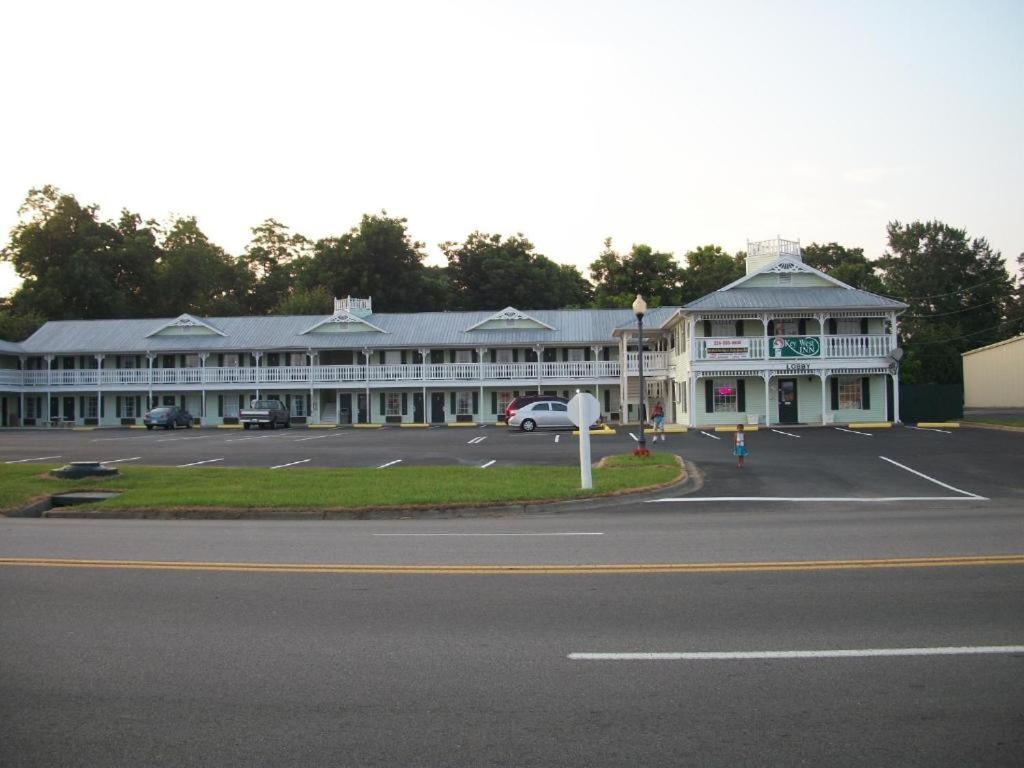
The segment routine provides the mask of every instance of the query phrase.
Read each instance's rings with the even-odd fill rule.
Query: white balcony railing
[[[591,360],[532,363],[451,363],[360,365],[112,369],[81,369],[41,371],[0,370],[0,383],[13,386],[93,389],[130,387],[209,386],[235,385],[266,386],[296,384],[318,385],[327,384],[354,384],[362,382],[503,381],[614,379],[621,375],[620,361]],[[663,375],[668,372],[669,354],[665,352],[646,352],[644,360],[645,374]],[[627,355],[628,374],[637,374],[636,353]]]
[[[786,337],[792,344],[776,346],[774,337],[769,338],[767,347],[764,337],[697,337],[693,339],[695,359],[699,361],[728,360],[755,360],[801,358],[884,358],[893,347],[892,336],[880,334],[876,335],[837,335]]]

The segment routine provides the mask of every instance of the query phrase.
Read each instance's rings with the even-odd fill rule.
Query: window
[[[400,393],[394,392],[387,392],[385,398],[385,416],[401,416],[401,398]]]
[[[496,362],[501,363],[513,363],[513,350],[509,349],[496,349]]]
[[[862,384],[860,378],[840,378],[839,383],[839,409],[846,409],[857,410],[862,409]]]
[[[497,406],[496,413],[504,413],[508,405],[514,397],[512,392],[506,391],[501,391],[497,393],[497,397],[496,404]]]
[[[123,355],[118,358],[119,363],[119,367],[123,369],[132,369],[136,368],[136,360],[135,356],[131,355]]]
[[[457,392],[456,415],[472,415],[472,392]]]
[[[549,404],[545,402],[535,403],[531,410],[536,411],[542,411],[546,412],[550,410]]]
[[[223,354],[223,367],[239,367],[239,358],[238,354]]]
[[[473,362],[472,357],[472,350],[456,350],[456,363],[469,363]]]
[[[736,323],[732,321],[713,320],[711,324],[712,336],[715,337],[734,337],[736,334]]]
[[[198,354],[188,354],[184,356],[184,367],[189,368],[196,368],[200,367],[200,358]]]
[[[176,400],[175,396],[171,395],[165,395],[162,399],[162,404],[165,406],[173,406],[176,404],[175,400]]]
[[[401,364],[401,351],[397,350],[386,350],[384,353],[384,364],[389,365],[396,365]],[[392,416],[396,414],[388,414]]]
[[[781,320],[774,320],[774,334],[777,336],[794,336],[799,335],[799,320],[793,319],[785,319]]]
[[[306,396],[301,394],[292,395],[291,404],[291,416],[302,417],[307,416],[306,409]]]
[[[713,382],[713,392],[714,412],[736,412],[738,409],[737,398],[737,383],[736,379],[715,379]]]
[[[135,404],[136,398],[134,397],[129,396],[122,398],[122,408],[123,406],[122,414],[124,418],[133,418],[138,416],[135,410]]]
[[[686,394],[687,382],[676,382],[675,386],[676,392],[676,400],[679,406],[681,412],[686,413],[688,405]]]
[[[294,352],[289,354],[289,364],[292,366],[302,366],[306,364],[307,356],[303,353],[296,353]]]
[[[584,361],[585,357],[585,351],[582,349],[569,349],[568,353],[570,362],[577,362]]]
[[[98,418],[98,400],[97,396],[90,396],[85,399],[85,418]]]
[[[861,331],[861,324],[859,319],[840,319],[836,321],[836,329],[838,334],[852,334],[859,335]]]
[[[40,400],[38,397],[27,397],[25,401],[26,405],[26,418],[34,419],[35,418],[42,418],[42,412]]]
[[[550,403],[550,410],[554,412],[567,412],[567,405],[563,403]]]

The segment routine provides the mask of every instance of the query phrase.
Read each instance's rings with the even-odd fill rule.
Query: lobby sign
[[[750,358],[750,343],[749,339],[743,338],[712,338],[707,340],[706,345],[706,356],[710,359],[745,359]]]
[[[820,357],[820,341],[815,337],[785,337],[777,336],[772,339],[769,348],[771,357]]]

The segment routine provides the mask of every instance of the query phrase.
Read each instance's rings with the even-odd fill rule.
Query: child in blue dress
[[[744,457],[748,454],[745,444],[745,437],[743,423],[737,425],[735,436],[735,446],[733,452],[737,459],[737,467],[742,469],[744,465]]]

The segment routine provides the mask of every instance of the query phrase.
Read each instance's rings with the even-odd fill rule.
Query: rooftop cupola
[[[334,298],[334,313],[345,312],[357,317],[366,317],[372,314],[372,298],[354,298],[348,295],[346,298]]]
[[[752,274],[778,259],[785,258],[797,262],[802,262],[800,242],[778,238],[747,243],[746,262],[746,275]]]

